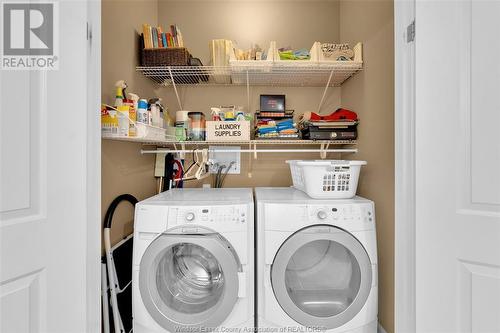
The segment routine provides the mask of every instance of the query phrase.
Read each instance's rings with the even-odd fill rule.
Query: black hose
[[[119,204],[123,201],[127,201],[133,205],[134,207],[138,201],[133,195],[129,194],[122,194],[115,198],[110,205],[107,210],[105,214],[104,221],[104,228],[111,228],[113,216],[116,209]]]

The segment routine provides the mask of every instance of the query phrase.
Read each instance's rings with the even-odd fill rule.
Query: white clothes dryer
[[[256,188],[257,222],[257,326],[259,331],[299,332],[316,331],[362,333],[377,333],[378,290],[377,277],[377,255],[374,205],[372,201],[359,197],[350,199],[320,200],[311,198],[301,191],[290,188]]]
[[[135,333],[235,331],[252,331],[254,327],[254,258],[253,195],[251,189],[173,189],[140,202],[136,205],[133,259],[133,329]]]

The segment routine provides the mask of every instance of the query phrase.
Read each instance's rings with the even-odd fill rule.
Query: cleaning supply
[[[159,98],[153,98],[149,100],[151,115],[151,125],[157,127],[159,127],[163,128],[163,122],[162,113],[161,115],[162,110],[160,100]]]
[[[132,100],[134,104],[134,107],[136,111],[138,110],[138,106],[139,96],[137,94],[133,93],[128,93],[127,96],[128,94],[128,99]]]
[[[221,115],[220,117],[221,111],[221,109],[220,108],[212,107],[211,110],[212,117],[212,121],[221,121]]]
[[[182,110],[176,112],[176,118],[175,127],[179,129],[176,130],[176,137],[178,141],[183,141],[187,139],[187,133],[189,126],[189,116],[190,111]]]
[[[148,125],[150,124],[148,108],[148,103],[146,99],[140,99],[138,103],[137,116],[137,122],[143,124]]]
[[[118,137],[118,118],[117,111],[109,108],[104,105],[101,108],[101,137]]]
[[[129,131],[128,135],[131,137],[135,137],[137,134],[137,129],[136,125],[137,117],[136,109],[134,101],[131,99],[125,99],[123,103],[123,106],[128,106],[129,108],[129,116],[128,114],[129,122]]]
[[[118,136],[123,137],[128,137],[129,135],[130,122],[129,119],[129,106],[127,105],[117,106],[118,114]]]
[[[193,141],[204,141],[205,139],[205,134],[206,128],[205,117],[203,113],[201,112],[190,112],[188,115],[190,119],[189,123],[188,132],[188,138]]]
[[[123,101],[125,98],[125,90],[127,87],[127,85],[125,81],[124,80],[120,80],[115,83],[116,90],[115,99],[115,104],[114,104],[116,107],[121,106],[123,105]]]

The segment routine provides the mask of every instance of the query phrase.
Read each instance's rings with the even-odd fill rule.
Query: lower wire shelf
[[[357,144],[357,140],[305,140],[297,139],[293,140],[279,139],[259,139],[244,141],[166,141],[150,140],[141,138],[127,137],[114,137],[110,138],[102,138],[107,140],[122,141],[140,143],[144,146],[151,146],[151,148],[141,150],[141,154],[152,154],[169,152],[174,153],[188,153],[200,149],[205,149],[210,150],[209,146],[217,145],[218,146],[232,145],[242,147],[238,152],[245,153],[253,153],[256,159],[258,153],[320,153],[320,157],[324,159],[327,153],[357,153],[359,149],[351,147]],[[257,148],[262,145],[271,146],[281,146],[278,148]],[[217,148],[217,152],[225,152],[224,149]],[[234,152],[234,150],[228,150],[228,152]],[[282,146],[288,146],[284,149]]]

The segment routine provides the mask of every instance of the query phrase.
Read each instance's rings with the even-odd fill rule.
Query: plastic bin
[[[286,162],[290,165],[293,182],[293,186],[297,189],[303,191],[311,197],[317,199],[341,199],[354,197],[356,193],[361,166],[366,165],[366,161],[334,160],[290,160]]]

